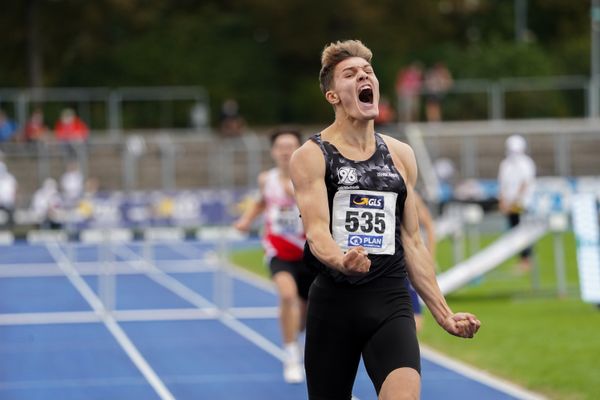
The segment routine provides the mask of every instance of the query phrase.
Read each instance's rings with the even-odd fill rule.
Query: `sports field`
[[[284,353],[280,346],[276,296],[271,285],[251,274],[230,266],[217,255],[219,246],[201,241],[183,241],[163,243],[131,242],[109,244],[55,243],[18,243],[3,246],[0,255],[0,289],[3,294],[0,305],[0,398],[14,400],[53,399],[159,399],[163,400],[220,399],[227,400],[306,399],[306,385],[291,385],[284,382],[281,370]],[[540,397],[450,361],[430,350],[424,350],[422,361],[424,376],[423,400],[451,399],[536,400]],[[371,400],[377,397],[365,371],[361,367],[354,386],[355,400]],[[257,247],[255,241],[236,245]]]
[[[556,282],[554,266],[553,236],[547,235],[535,246],[536,262],[539,269],[539,285],[534,284],[531,276],[515,272],[516,259],[505,263],[485,276],[462,289],[446,297],[454,311],[467,310],[474,313],[481,319],[483,327],[474,340],[465,341],[448,335],[436,326],[429,313],[425,314],[426,322],[420,337],[421,342],[447,355],[554,399],[596,399],[600,390],[600,381],[598,373],[598,355],[600,351],[600,310],[579,300],[574,236],[570,233],[563,236],[568,284],[568,296],[560,299],[556,294]],[[267,272],[262,264],[262,251],[258,248],[235,253],[233,261],[264,276]],[[438,243],[437,264],[443,269],[450,267],[452,256],[452,244],[447,240]],[[481,247],[494,240],[497,235],[486,235],[481,238]]]

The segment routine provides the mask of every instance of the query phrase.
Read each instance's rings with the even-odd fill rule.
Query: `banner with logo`
[[[204,190],[187,190],[167,192],[160,191],[123,193],[124,192],[102,193],[84,198],[73,208],[66,210],[64,224],[76,229],[111,228],[123,228],[172,227],[195,228],[203,226],[231,225],[250,203],[254,195],[254,191],[240,189],[233,189],[211,190]]]

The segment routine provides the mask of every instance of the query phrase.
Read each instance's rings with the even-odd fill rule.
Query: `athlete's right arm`
[[[436,237],[434,224],[433,219],[429,210],[427,206],[421,196],[416,193],[418,192],[413,192],[415,196],[415,203],[417,207],[417,211],[419,222],[423,228],[427,238],[426,246],[435,262],[436,252]]]
[[[361,275],[367,273],[370,267],[370,261],[364,248],[360,247],[355,247],[344,253],[334,240],[329,230],[330,220],[327,192],[325,181],[325,162],[322,152],[314,142],[309,141],[293,153],[290,163],[290,174],[294,186],[296,202],[300,211],[308,244],[313,255],[320,261],[327,266],[348,275]]]
[[[247,232],[249,231],[253,221],[260,215],[265,211],[266,205],[264,198],[264,189],[266,181],[267,176],[267,172],[262,172],[258,178],[258,183],[260,191],[259,198],[252,201],[252,203],[246,210],[239,219],[235,222],[233,226],[238,230],[242,232]]]

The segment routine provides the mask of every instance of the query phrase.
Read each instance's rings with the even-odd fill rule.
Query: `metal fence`
[[[597,117],[599,113],[599,97],[600,89],[596,83],[587,76],[551,76],[549,77],[536,77],[502,78],[497,80],[481,79],[472,79],[456,80],[444,95],[442,103],[443,113],[443,119],[449,121],[464,120],[496,120],[522,118],[526,119],[537,118],[568,118]],[[422,100],[430,93],[426,90],[420,92]],[[400,105],[402,100],[398,97],[396,102]],[[419,116],[419,121],[411,121],[418,122],[426,118]]]
[[[128,191],[174,190],[200,188],[247,188],[256,186],[257,175],[272,164],[269,154],[269,142],[266,137],[249,132],[238,138],[223,138],[207,135],[200,135],[195,131],[172,130],[157,134],[131,132],[122,139],[93,134],[88,142],[73,146],[55,142],[23,143],[1,143],[0,149],[4,154],[4,161],[19,183],[19,205],[27,206],[33,192],[40,186],[44,179],[50,177],[58,180],[65,171],[69,162],[76,158],[85,177],[97,180],[102,191]]]
[[[600,151],[600,119],[594,118],[576,119],[478,121],[464,122],[449,122],[436,124],[424,123],[406,125],[406,140],[410,142],[415,152],[420,170],[420,174],[429,197],[435,199],[439,190],[439,183],[435,169],[436,160],[446,159],[454,168],[454,172],[450,180],[453,184],[470,180],[496,180],[500,163],[505,156],[505,140],[509,135],[520,134],[525,137],[528,143],[527,151],[535,162],[538,177],[575,177],[600,175],[600,163],[597,155]],[[397,133],[402,139],[404,131]]]
[[[0,106],[17,121],[20,126],[24,126],[32,110],[37,107],[43,108],[47,123],[57,119],[61,109],[68,107],[74,108],[79,116],[94,130],[106,131],[112,137],[119,137],[123,130],[148,128],[153,129],[193,128],[202,131],[208,131],[210,124],[210,113],[208,92],[203,88],[194,86],[174,87],[163,87],[81,88],[6,89],[0,89]]]
[[[169,190],[216,187],[254,187],[259,173],[271,166],[268,137],[250,131],[238,138],[224,138],[214,135],[202,135],[192,130],[165,130],[159,133],[150,134],[146,131],[132,131],[122,138],[113,138],[108,135],[92,134],[89,142],[72,148],[60,143],[0,143],[7,166],[19,180],[21,200],[25,201],[46,177],[60,178],[70,158],[76,156],[86,177],[96,178],[104,190]],[[504,141],[508,135],[515,133],[523,134],[529,142],[529,151],[537,165],[539,176],[575,176],[598,175],[600,168],[597,155],[600,151],[600,119],[578,119],[459,122],[413,124],[421,136],[422,146],[411,142],[419,160],[447,158],[455,164],[457,178],[496,179],[498,166],[504,155]],[[393,126],[385,132],[406,140],[403,126]],[[430,173],[431,163],[420,165],[422,177]]]
[[[167,87],[73,88],[13,89],[0,89],[0,108],[4,108],[23,127],[34,106],[42,106],[49,120],[56,119],[61,108],[67,106],[74,107],[78,113],[93,129],[107,131],[112,137],[118,137],[124,130],[145,128],[152,129],[190,128],[206,130],[210,125],[209,95],[203,87],[193,86]],[[470,79],[456,80],[445,95],[442,103],[444,120],[496,120],[522,118],[575,118],[599,116],[600,90],[598,83],[585,76],[552,76],[540,77],[504,78],[498,80],[480,79]],[[421,98],[429,94],[424,89]]]

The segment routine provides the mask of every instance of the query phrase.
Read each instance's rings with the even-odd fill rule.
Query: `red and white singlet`
[[[267,172],[267,176],[264,188],[263,194],[266,207],[265,212],[265,230],[263,239],[263,243],[267,259],[274,257],[287,261],[296,261],[302,259],[304,245],[306,240],[298,207],[297,207],[294,197],[287,193],[284,186],[280,180],[280,172],[276,167]]]

